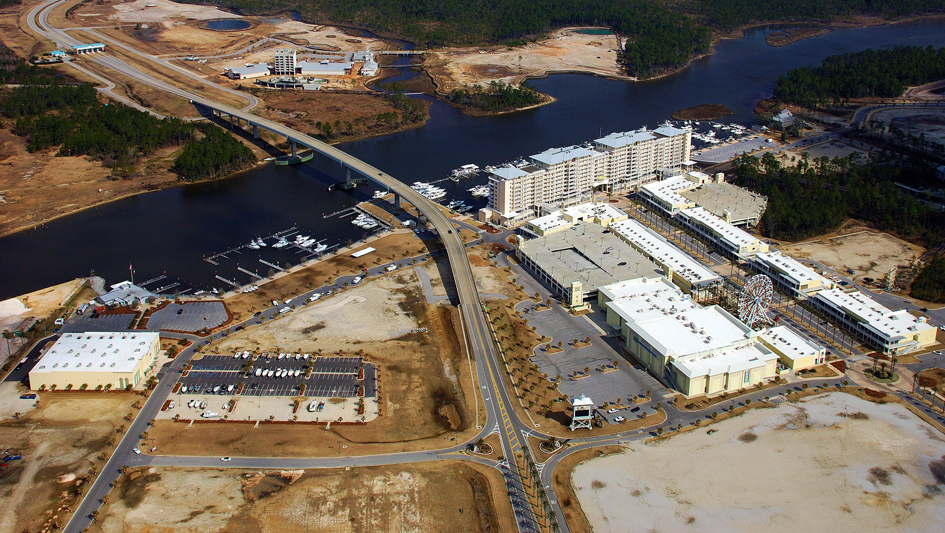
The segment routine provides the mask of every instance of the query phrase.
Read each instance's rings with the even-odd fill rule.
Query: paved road
[[[52,335],[38,341],[23,359],[27,360],[16,365],[3,381],[10,382],[21,382],[27,379],[29,373],[35,365],[38,360],[43,349],[48,343],[59,339],[59,335]]]

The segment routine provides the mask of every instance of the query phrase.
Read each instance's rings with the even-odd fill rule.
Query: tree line
[[[846,157],[830,159],[825,157],[810,160],[805,157],[797,161],[795,165],[784,165],[769,152],[760,159],[745,154],[733,160],[734,183],[766,195],[769,201],[759,229],[769,237],[791,241],[802,240],[836,230],[849,217],[869,222],[879,229],[931,247],[942,242],[945,229],[945,214],[934,210],[901,191],[895,184],[933,179],[935,169],[928,161],[914,157],[890,157],[883,160],[865,161],[856,153]]]
[[[914,280],[911,288],[910,295],[915,298],[930,302],[941,303],[945,302],[945,254],[938,254],[927,264]]]
[[[230,135],[216,125],[208,124],[199,126],[204,135],[201,139],[187,144],[175,160],[174,170],[179,174],[181,180],[190,182],[214,178],[244,169],[255,162],[256,158],[252,151],[236,138]]]
[[[942,6],[941,0],[698,0],[680,3],[681,9],[701,16],[707,23],[724,30],[729,30],[751,23],[773,21],[793,21],[828,22],[842,17],[860,14],[880,16],[889,18],[931,11],[941,11]]]
[[[515,87],[505,83],[492,81],[486,89],[479,85],[474,85],[472,90],[464,89],[454,89],[449,96],[449,100],[457,105],[489,112],[496,112],[509,111],[539,104],[542,100],[541,95],[526,85]]]
[[[945,77],[945,47],[937,49],[933,47],[901,46],[886,50],[867,50],[860,52],[828,56],[820,66],[794,69],[777,79],[773,93],[775,99],[808,107],[839,104],[848,99],[872,96],[890,98],[902,95],[907,86],[921,85]]]

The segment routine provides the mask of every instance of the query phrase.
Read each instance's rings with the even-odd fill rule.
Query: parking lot
[[[225,323],[228,316],[223,302],[188,302],[184,304],[172,303],[151,315],[147,323],[147,328],[152,331],[158,331],[162,330],[169,331],[196,332],[205,328],[212,329]]]
[[[119,314],[99,316],[93,317],[91,310],[87,310],[85,315],[77,315],[67,321],[62,329],[62,333],[75,332],[115,332],[127,330],[131,325],[134,318],[134,314]]]
[[[300,385],[305,384],[304,397],[346,398],[359,397],[359,386],[364,385],[364,397],[376,398],[376,369],[374,365],[356,357],[313,357],[307,354],[288,354],[280,359],[278,353],[259,355],[256,359],[219,355],[206,356],[192,362],[192,368],[179,379],[182,393],[204,395],[210,394],[223,395],[235,395],[240,383],[244,385],[241,396],[300,396]],[[358,379],[359,369],[363,366],[363,380]],[[311,370],[309,377],[305,378],[305,372],[310,366]],[[246,364],[252,365],[247,372],[242,371]]]
[[[747,139],[741,140],[731,144],[708,150],[692,155],[692,159],[698,162],[713,163],[719,163],[727,161],[741,154],[753,152],[762,148],[771,147],[775,147],[775,144],[766,142],[765,138],[760,136]]]

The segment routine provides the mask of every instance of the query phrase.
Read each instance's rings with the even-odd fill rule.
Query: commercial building
[[[105,45],[102,43],[94,43],[90,44],[72,46],[71,49],[72,53],[76,55],[82,55],[92,53],[101,52],[105,50]]]
[[[319,62],[300,61],[297,65],[297,72],[303,76],[316,75],[343,75],[350,74],[353,64],[349,62],[334,63],[327,60],[323,60]]]
[[[685,226],[717,248],[730,258],[745,259],[756,253],[769,251],[769,246],[764,242],[741,229],[710,213],[702,207],[696,207],[679,211],[675,217]]]
[[[129,281],[123,281],[110,286],[111,290],[95,298],[102,304],[107,305],[129,306],[139,302],[145,302],[152,301],[158,297],[158,295],[139,286],[135,285]]]
[[[821,290],[835,288],[834,283],[798,261],[778,251],[758,253],[749,258],[748,264],[754,270],[771,278],[776,287],[795,298],[806,298]]]
[[[670,217],[675,216],[680,210],[696,207],[696,203],[679,193],[692,188],[696,185],[684,176],[677,175],[660,181],[651,182],[640,187],[636,195],[649,206],[660,211]]]
[[[659,266],[674,283],[688,293],[694,293],[698,296],[704,291],[722,282],[721,277],[684,251],[668,241],[663,237],[634,219],[628,219],[622,221],[609,224],[609,229],[618,237],[622,239]]]
[[[650,206],[670,217],[675,216],[683,210],[695,207],[702,207],[712,214],[735,226],[755,226],[760,220],[766,208],[767,198],[743,188],[724,182],[724,175],[719,173],[712,176],[696,171],[673,174],[660,181],[652,182],[640,187],[638,197]]]
[[[547,236],[566,229],[580,222],[595,223],[605,227],[613,222],[629,219],[628,214],[620,209],[608,204],[596,203],[586,203],[556,211],[544,216],[529,220],[525,226],[525,230],[537,236]]]
[[[270,66],[264,62],[259,64],[248,64],[244,66],[232,68],[225,71],[225,74],[232,79],[250,79],[270,75]]]
[[[664,277],[634,279],[600,287],[598,293],[599,305],[606,310],[608,324],[620,332],[626,350],[652,373],[688,397],[717,394],[734,391],[762,383],[777,376],[777,355],[760,341],[756,332],[718,306],[702,307]]]
[[[906,310],[893,311],[878,303],[870,297],[858,291],[845,292],[835,288],[817,292],[815,296],[809,300],[814,306],[845,327],[858,337],[885,354],[894,355],[901,355],[919,350],[935,343],[938,328],[928,323],[924,317],[915,317]]]
[[[294,76],[296,72],[296,49],[279,49],[275,51],[273,70],[273,74],[281,76]]]
[[[534,215],[537,208],[544,205],[561,208],[591,200],[594,189],[625,190],[652,179],[657,171],[678,168],[689,159],[690,131],[671,128],[660,128],[651,132],[644,130],[613,134],[584,145],[550,149],[534,155],[514,165],[502,165],[489,173],[490,201],[484,217],[491,223],[512,224]]]
[[[369,51],[357,51],[352,53],[350,57],[350,61],[355,62],[375,62],[375,56],[373,52]]]
[[[652,262],[605,228],[596,224],[579,223],[550,235],[529,240],[517,235],[517,256],[521,265],[547,286],[570,307],[577,308],[596,298],[598,287],[626,279],[659,276],[660,272]]]
[[[51,389],[82,388],[95,389],[108,386],[121,389],[137,386],[156,363],[160,345],[158,332],[97,332],[93,333],[66,333],[41,357],[29,374],[30,389],[37,390],[42,388]]]
[[[784,128],[791,125],[795,122],[796,118],[790,110],[785,108],[771,118],[774,125],[783,129]]]
[[[759,337],[766,346],[779,356],[781,365],[786,369],[794,372],[819,365],[824,364],[826,356],[826,351],[824,347],[811,342],[794,330],[786,326],[776,326],[768,329],[760,333]]]

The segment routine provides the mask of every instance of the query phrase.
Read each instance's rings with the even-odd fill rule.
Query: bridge
[[[427,51],[409,50],[389,50],[385,51],[378,51],[373,53],[380,55],[388,55],[403,56],[420,55],[424,55]]]

